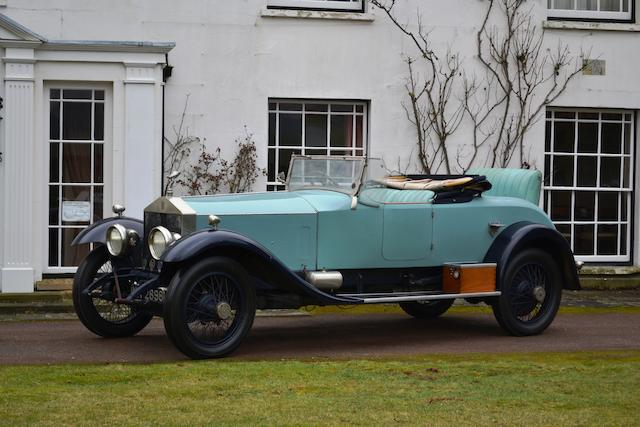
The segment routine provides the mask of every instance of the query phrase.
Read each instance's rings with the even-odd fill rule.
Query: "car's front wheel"
[[[234,351],[248,333],[253,323],[256,308],[255,293],[248,275],[241,265],[231,259],[219,257],[213,257],[201,261],[178,272],[171,281],[165,300],[164,311],[164,321],[166,332],[176,347],[186,355],[195,359],[223,357]]]
[[[85,327],[94,333],[104,337],[122,337],[134,335],[144,328],[152,319],[152,315],[141,311],[129,305],[115,303],[116,294],[114,280],[109,280],[88,294],[83,291],[95,281],[106,275],[113,275],[112,265],[105,246],[98,246],[81,263],[74,277],[72,296],[75,310],[78,317]],[[122,296],[126,297],[131,291],[134,284],[127,280],[121,280],[118,285]]]
[[[425,319],[438,317],[445,313],[450,308],[454,302],[454,299],[447,299],[445,300],[440,300],[422,301],[399,303],[400,307],[408,314],[416,318]]]
[[[562,283],[560,271],[556,262],[548,253],[536,248],[530,248],[517,254],[510,260],[501,283],[501,295],[492,305],[494,314],[499,324],[512,335],[523,336],[539,334],[547,328],[553,320],[558,311],[561,299]]]

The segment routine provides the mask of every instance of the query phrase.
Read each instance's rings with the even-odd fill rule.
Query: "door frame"
[[[103,218],[109,215],[113,197],[113,163],[114,159],[113,152],[113,83],[98,82],[64,81],[45,81],[43,85],[43,135],[41,142],[44,148],[44,171],[40,184],[44,190],[43,196],[44,207],[40,221],[41,229],[43,233],[41,258],[42,262],[42,270],[44,274],[64,274],[75,273],[78,267],[55,267],[49,266],[49,199],[50,155],[49,135],[50,125],[50,89],[82,89],[105,90],[104,109],[103,176]]]

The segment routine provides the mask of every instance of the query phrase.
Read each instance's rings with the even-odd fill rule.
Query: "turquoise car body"
[[[264,247],[292,271],[396,268],[440,266],[444,263],[480,263],[500,231],[511,224],[524,221],[554,227],[547,215],[533,203],[519,198],[494,196],[477,197],[467,203],[433,204],[433,192],[421,190],[365,189],[359,195],[357,206],[352,206],[352,197],[347,194],[326,190],[308,190],[181,198],[196,213],[196,229],[208,228],[208,216],[214,214],[221,219],[219,228],[243,235]],[[489,224],[497,225],[498,230],[492,230]]]

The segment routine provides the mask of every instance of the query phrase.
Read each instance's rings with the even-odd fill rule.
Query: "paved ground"
[[[559,315],[549,329],[540,336],[520,338],[505,335],[490,314],[448,314],[434,321],[419,321],[400,314],[352,314],[346,313],[309,316],[269,317],[257,318],[250,335],[232,358],[238,359],[325,358],[353,358],[442,353],[599,350],[597,349],[640,349],[640,315],[617,313]],[[121,339],[106,339],[95,337],[77,321],[13,322],[0,322],[0,364],[40,364],[94,362],[153,362],[183,360],[183,356],[171,344],[165,335],[161,320],[155,320],[136,337]]]

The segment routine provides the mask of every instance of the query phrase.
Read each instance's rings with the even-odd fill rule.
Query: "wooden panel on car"
[[[466,293],[491,292],[496,290],[496,264],[492,263],[484,263],[480,264],[445,264],[443,267],[443,291],[446,293]]]

